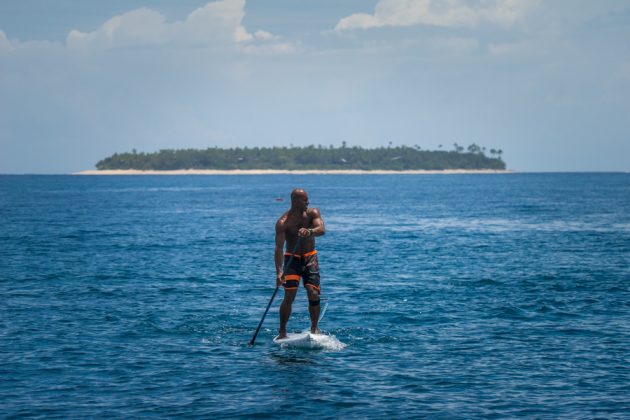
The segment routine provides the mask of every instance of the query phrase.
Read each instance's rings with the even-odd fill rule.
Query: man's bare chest
[[[307,228],[311,227],[312,222],[312,218],[307,215],[300,216],[292,216],[287,218],[285,224],[285,229],[288,234],[296,235],[300,228]]]

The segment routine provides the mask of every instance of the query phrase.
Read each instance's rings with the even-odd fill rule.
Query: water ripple
[[[171,417],[444,418],[515,417],[566,418],[626,418],[630,408],[630,202],[630,174],[515,174],[511,176],[398,176],[140,177],[109,178],[51,177],[0,177],[0,254],[0,404],[2,416],[67,418],[156,416]],[[284,349],[270,342],[277,333],[279,293],[254,346],[247,345],[274,289],[273,244],[274,222],[287,204],[274,201],[298,185],[305,187],[327,222],[328,234],[318,240],[323,295],[330,307],[320,328],[346,346],[331,351]],[[307,298],[300,289],[288,329],[302,331],[309,323]]]

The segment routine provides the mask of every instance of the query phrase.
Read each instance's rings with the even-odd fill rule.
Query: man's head
[[[305,211],[308,207],[309,202],[308,201],[308,194],[302,189],[297,188],[292,191],[291,196],[291,208],[297,210],[301,211]]]

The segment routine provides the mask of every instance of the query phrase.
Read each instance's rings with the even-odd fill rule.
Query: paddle
[[[266,316],[275,297],[279,289],[279,285],[276,285],[275,289],[267,306],[263,315],[253,336],[248,345],[253,345]],[[302,238],[298,237],[295,245],[290,257],[286,263],[283,267],[283,277],[287,267],[289,267],[298,248],[300,242]]]

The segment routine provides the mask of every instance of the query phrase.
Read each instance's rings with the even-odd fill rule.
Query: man
[[[280,325],[278,338],[287,338],[286,327],[292,309],[292,305],[298,289],[300,278],[302,278],[308,295],[311,333],[319,333],[318,324],[320,309],[320,278],[318,261],[314,238],[325,234],[325,226],[318,209],[314,208],[308,209],[308,194],[302,189],[294,189],[291,194],[291,208],[279,218],[276,224],[275,251],[275,263],[277,275],[277,285],[283,285],[285,293],[280,308]],[[283,263],[288,262],[292,255],[291,263],[283,273]],[[300,242],[294,254],[291,253],[300,237]],[[287,253],[284,251],[285,240]]]

